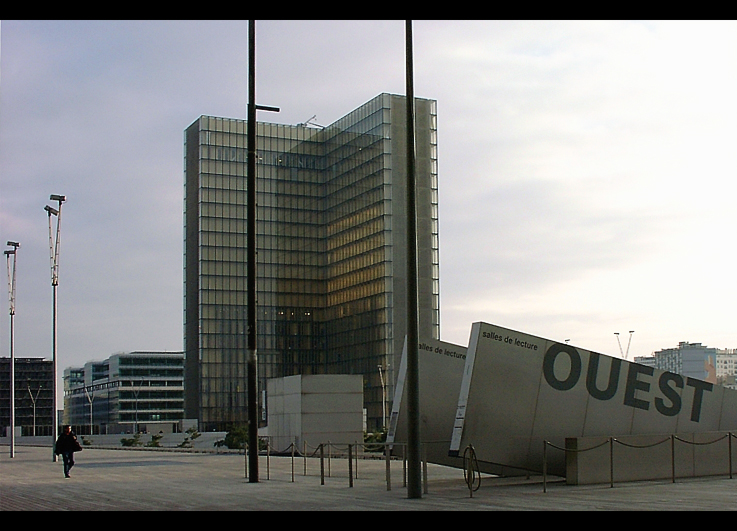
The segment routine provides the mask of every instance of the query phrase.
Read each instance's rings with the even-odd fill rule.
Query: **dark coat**
[[[77,437],[74,433],[66,434],[62,433],[58,438],[56,442],[55,449],[56,454],[59,454],[67,452],[75,452],[81,449],[77,441]]]

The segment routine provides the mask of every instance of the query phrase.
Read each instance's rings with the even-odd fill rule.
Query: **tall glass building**
[[[265,379],[301,374],[361,374],[364,378],[364,403],[369,431],[383,427],[384,396],[391,399],[407,327],[406,268],[406,97],[383,93],[327,127],[257,123],[257,349],[260,393],[266,389]],[[247,421],[246,385],[247,319],[246,234],[247,141],[245,120],[200,116],[185,132],[184,262],[185,417],[199,419],[201,430],[222,430]],[[416,103],[416,157],[420,336],[439,338],[439,274],[436,101],[417,98]]]

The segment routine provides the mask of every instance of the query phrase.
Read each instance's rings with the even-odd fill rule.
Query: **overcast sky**
[[[737,189],[737,22],[418,21],[413,24],[415,96],[438,101],[441,340],[466,345],[473,321],[486,322],[620,357],[615,331],[626,351],[630,329],[634,331],[628,359],[688,341],[719,348],[737,348],[737,303],[735,193]],[[19,357],[51,357],[52,301],[46,206],[50,193],[67,195],[62,214],[58,325],[59,371],[126,350],[183,350],[183,130],[201,115],[247,118],[247,21],[2,21],[0,28],[0,240],[19,240],[14,354]],[[257,103],[281,107],[280,114],[260,112],[259,120],[297,125],[316,115],[315,122],[327,125],[382,92],[405,94],[404,21],[257,21]],[[9,355],[7,302],[0,323],[0,356]]]

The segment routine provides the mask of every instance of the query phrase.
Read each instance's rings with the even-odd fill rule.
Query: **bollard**
[[[292,482],[294,482],[294,451],[295,447],[293,442],[291,445],[291,468]]]
[[[324,448],[322,442],[319,447],[320,453],[320,465],[321,481],[321,485],[324,485],[324,454]]]
[[[306,457],[307,450],[306,446],[306,441],[303,441],[303,476],[306,476],[306,471],[307,455]]]
[[[348,454],[349,476],[349,487],[353,488],[353,475],[352,464],[353,466],[352,457],[352,445],[348,443]]]

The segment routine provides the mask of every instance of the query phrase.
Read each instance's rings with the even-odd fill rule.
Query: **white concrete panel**
[[[351,393],[363,393],[363,375],[340,375],[340,378],[335,378],[336,375],[303,375],[301,378],[301,394],[305,395],[312,394],[317,394],[324,395],[334,393],[340,394]]]
[[[418,342],[420,437],[428,462],[459,467],[459,460],[448,458],[448,452],[467,349],[462,346],[430,339],[424,339]],[[396,393],[392,405],[387,436],[387,442],[407,443],[406,385],[406,341],[395,387]],[[396,449],[395,453],[402,452]]]
[[[671,433],[695,433],[737,428],[737,419],[734,415],[737,392],[651,368],[484,323],[474,323],[459,397],[451,451],[461,454],[468,445],[472,445],[480,462],[523,468],[538,472],[542,470],[543,440],[563,449],[566,437],[637,435]],[[565,451],[548,448],[548,471],[552,474],[565,474]],[[731,419],[725,421],[724,410]]]
[[[319,394],[315,393],[302,395],[301,400],[301,410],[303,414],[316,413],[335,413],[339,412],[352,413],[361,412],[363,405],[363,394],[359,392],[350,394],[346,393],[337,393],[334,392],[326,394]]]

